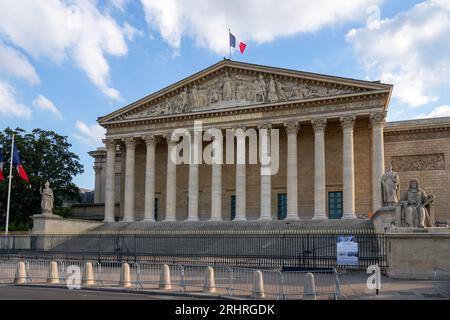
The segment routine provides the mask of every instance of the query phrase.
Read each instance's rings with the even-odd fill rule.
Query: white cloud
[[[98,10],[95,1],[83,0],[72,1],[70,6],[67,1],[59,0],[33,1],[28,0],[17,0],[13,1],[2,1],[2,8],[0,12],[0,35],[7,40],[37,59],[42,58],[48,59],[56,63],[60,63],[71,58],[87,75],[92,82],[106,95],[114,99],[120,99],[120,93],[110,86],[110,71],[105,55],[120,56],[126,55],[128,50],[125,37],[129,35],[129,29],[122,29],[111,16]]]
[[[3,118],[4,116],[9,117],[10,116],[29,119],[31,118],[31,113],[32,113],[31,109],[21,103],[17,102],[15,89],[7,83],[0,81],[0,114]]]
[[[446,117],[450,117],[450,106],[448,105],[445,105],[437,107],[429,113],[427,114],[421,114],[416,117],[417,118],[427,118]]]
[[[77,139],[81,143],[87,146],[92,147],[97,147],[103,145],[102,141],[105,137],[106,130],[102,127],[100,125],[96,124],[89,125],[82,121],[76,121],[75,126],[77,130],[77,133],[73,134],[73,137]]]
[[[110,0],[113,6],[120,10],[120,11],[124,11],[125,8],[128,2],[128,0]]]
[[[381,3],[383,0],[349,0],[345,1],[325,0],[285,0],[281,1],[275,0],[217,0],[213,1],[201,0],[184,1],[180,0],[140,0],[145,10],[146,21],[152,29],[157,30],[165,41],[178,50],[180,46],[182,37],[187,36],[195,39],[197,45],[211,50],[222,55],[228,51],[228,28],[231,27],[233,32],[242,39],[259,43],[269,42],[278,37],[290,36],[302,32],[314,32],[323,27],[351,20],[367,20],[366,10],[371,5]]]
[[[16,50],[6,45],[0,40],[0,73],[4,74],[9,75],[27,80],[31,84],[36,84],[40,82],[39,78],[33,66],[29,62],[27,58]]]
[[[136,36],[142,36],[143,34],[143,32],[141,30],[137,29],[128,23],[126,23],[128,22],[124,23],[122,30],[126,38],[131,41],[135,39]]]
[[[37,98],[33,100],[33,104],[36,108],[53,113],[58,119],[62,119],[62,115],[58,108],[54,105],[52,101],[42,95],[38,95],[38,97]]]
[[[447,87],[450,83],[450,0],[429,0],[416,5],[407,11],[400,13],[393,18],[379,21],[376,28],[367,27],[359,29],[353,29],[347,35],[347,40],[353,45],[357,55],[365,66],[370,78],[376,78],[395,85],[394,90],[394,98],[414,108],[438,100],[437,93],[441,87]]]

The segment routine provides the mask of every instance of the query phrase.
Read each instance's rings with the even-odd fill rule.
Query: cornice
[[[189,120],[199,120],[214,117],[272,111],[277,110],[289,109],[305,107],[309,107],[349,103],[361,101],[367,101],[379,99],[384,99],[384,103],[379,107],[385,110],[386,106],[386,100],[390,94],[390,90],[380,90],[376,91],[367,92],[343,95],[332,97],[328,97],[309,99],[260,104],[248,106],[235,107],[197,112],[193,112],[184,114],[166,115],[168,116],[142,118],[138,119],[121,120],[108,122],[101,124],[106,128],[136,126],[155,123],[156,124],[169,122],[173,122]]]

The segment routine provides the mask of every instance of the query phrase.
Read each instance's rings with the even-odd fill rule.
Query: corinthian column
[[[177,169],[176,168],[176,158],[172,159],[172,151],[176,146],[177,142],[171,140],[171,136],[170,134],[166,136],[167,146],[168,144],[167,158],[166,195],[166,214],[165,221],[176,221],[176,176]]]
[[[154,222],[155,191],[155,153],[156,139],[154,135],[151,135],[144,137],[144,139],[146,146],[146,164],[145,187],[145,192],[144,213],[144,221],[149,222]]]
[[[123,222],[134,222],[134,208],[135,170],[135,152],[136,142],[134,138],[127,138],[123,140],[126,147],[126,161],[125,176],[124,213]]]
[[[326,119],[319,119],[311,121],[314,129],[315,135],[315,171],[314,194],[314,215],[313,219],[327,219],[326,210],[326,193],[325,160],[325,132],[327,121]]]
[[[271,220],[272,218],[271,211],[272,207],[271,200],[272,197],[271,192],[271,161],[268,165],[261,162],[264,161],[263,157],[266,158],[271,156],[270,151],[270,134],[271,124],[266,124],[259,126],[259,135],[260,143],[259,147],[260,151],[260,160],[261,164],[260,173],[260,214],[260,220]],[[265,137],[262,136],[265,134]]]
[[[246,140],[245,127],[235,129],[236,138],[237,142],[237,150],[236,175],[236,221],[242,221],[247,220],[246,215],[246,161],[245,150]]]
[[[115,222],[115,172],[116,150],[116,144],[115,140],[111,139],[107,139],[105,142],[107,150],[106,165],[106,170],[105,193],[105,207],[104,222]]]
[[[298,184],[297,153],[297,138],[299,127],[298,121],[294,121],[285,124],[286,129],[287,133],[287,215],[286,219],[293,220],[299,220],[298,209]]]
[[[100,203],[101,201],[101,195],[102,191],[101,184],[101,179],[102,167],[98,165],[94,165],[95,177],[95,184],[94,199],[94,203]]]
[[[343,130],[343,219],[356,219],[355,208],[355,189],[354,166],[354,155],[353,132],[356,116],[345,116],[340,118],[341,126]]]
[[[189,191],[188,198],[189,198],[188,205],[188,221],[199,221],[198,207],[199,209],[199,168],[198,164],[200,163],[202,148],[202,136],[201,132],[194,132],[191,136],[190,158],[189,171]]]
[[[211,221],[218,221],[222,220],[222,164],[223,158],[222,154],[216,154],[222,152],[223,146],[223,141],[216,141],[213,136],[213,143],[217,144],[217,148],[221,148],[219,150],[215,149],[214,154],[212,161],[212,169],[211,204]]]
[[[370,121],[372,128],[372,192],[373,210],[374,212],[381,207],[382,202],[381,197],[381,178],[384,173],[384,143],[383,130],[385,122],[386,112],[378,112],[370,115]]]

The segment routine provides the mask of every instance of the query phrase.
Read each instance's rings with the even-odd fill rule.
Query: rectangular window
[[[341,219],[343,214],[343,203],[342,192],[329,192],[328,195],[328,211],[329,219]]]
[[[158,217],[159,205],[159,199],[157,198],[155,198],[154,207],[154,220],[157,221],[158,221]]]
[[[278,196],[278,220],[282,220],[286,219],[287,215],[287,194],[285,193],[279,193]]]
[[[230,208],[231,216],[231,220],[234,220],[236,216],[236,197],[235,195],[231,195],[230,202]]]

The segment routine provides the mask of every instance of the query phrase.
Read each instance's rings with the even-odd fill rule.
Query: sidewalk
[[[371,290],[367,289],[366,284],[367,276],[364,274],[340,274],[339,278],[341,290],[341,295],[340,300],[435,300],[450,300],[450,296],[446,296],[439,294],[433,285],[433,281],[427,280],[396,280],[381,276],[382,288],[377,296],[375,290]],[[235,296],[231,297],[223,294],[208,294],[200,292],[180,292],[177,290],[172,290],[166,291],[162,290],[142,289],[138,290],[134,288],[127,289],[118,287],[83,287],[85,290],[126,293],[163,296],[198,299],[227,299],[236,300],[249,299],[249,297]],[[66,288],[66,285],[50,285],[43,283],[30,283],[22,286],[48,288]],[[447,281],[446,286],[450,285]]]
[[[377,296],[375,290],[367,290],[366,281],[369,275],[361,274],[340,274],[339,277],[341,288],[342,299],[348,299],[353,300],[357,299],[380,300],[425,300],[450,299],[450,297],[442,295],[435,289],[433,281],[429,280],[403,280],[391,279],[385,276],[382,276],[381,281],[381,289]],[[450,283],[441,282],[443,284],[450,285]]]

